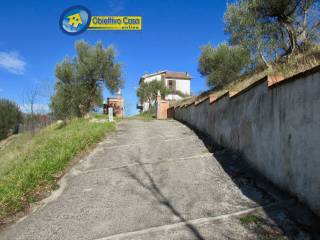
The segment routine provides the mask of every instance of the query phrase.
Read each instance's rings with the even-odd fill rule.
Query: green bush
[[[16,132],[15,131],[15,130],[18,125],[18,124],[22,122],[22,114],[18,106],[13,102],[9,100],[5,99],[0,99],[0,140],[6,138],[8,135],[10,131]]]

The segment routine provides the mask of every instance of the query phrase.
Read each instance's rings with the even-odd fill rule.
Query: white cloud
[[[20,55],[16,52],[10,52],[0,51],[0,68],[2,68],[14,74],[22,74],[25,72],[26,64],[26,63]]]

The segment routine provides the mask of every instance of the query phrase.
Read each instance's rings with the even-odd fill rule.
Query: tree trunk
[[[268,62],[266,58],[264,57],[263,52],[260,46],[261,45],[256,46],[258,47],[258,52],[260,57],[267,68],[269,69],[271,66]]]
[[[287,23],[284,22],[283,25],[285,28],[287,32],[289,40],[289,49],[287,51],[286,55],[290,55],[291,54],[296,50],[297,44],[297,38],[295,32],[295,31],[292,26],[291,24]]]

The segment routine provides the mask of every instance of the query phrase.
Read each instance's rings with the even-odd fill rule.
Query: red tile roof
[[[166,71],[164,75],[165,78],[169,78],[182,79],[190,80],[191,78],[191,76],[186,72],[180,72]]]

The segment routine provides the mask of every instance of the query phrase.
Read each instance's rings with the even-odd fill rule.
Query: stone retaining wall
[[[320,68],[317,67],[308,71],[287,79],[264,78],[253,85],[237,93],[226,93],[218,98],[209,96],[188,106],[176,107],[174,111],[175,119],[184,122],[209,136],[215,143],[241,153],[247,161],[268,179],[283,189],[290,192],[309,205],[314,212],[320,215]]]

